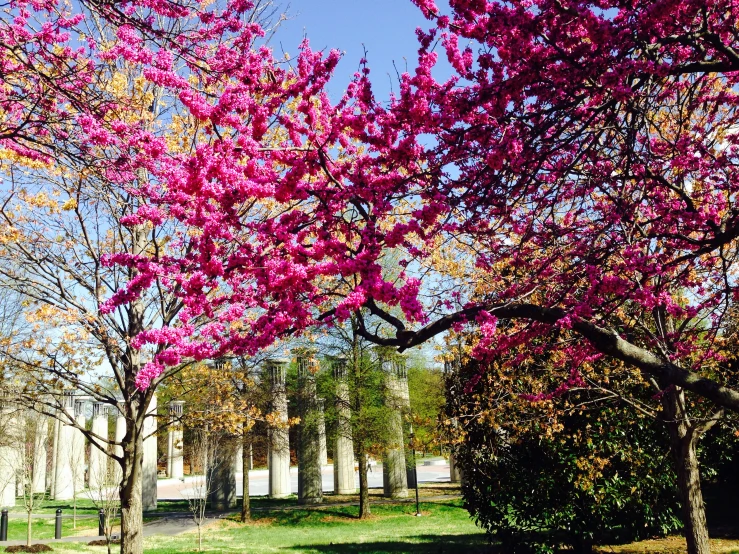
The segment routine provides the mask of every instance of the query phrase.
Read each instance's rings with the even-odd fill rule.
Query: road
[[[158,500],[179,500],[198,495],[198,477],[186,477],[184,481],[171,479],[160,479],[158,483]],[[423,465],[419,463],[417,467],[419,482],[450,482],[449,464],[441,462],[432,462],[440,465]],[[249,474],[250,479],[249,490],[250,496],[266,496],[268,492],[268,470],[264,469],[251,470]],[[369,488],[382,487],[382,464],[373,465],[372,472],[368,474]],[[333,465],[327,465],[322,468],[323,490],[328,493],[333,491]],[[298,467],[291,467],[290,471],[291,481],[291,492],[297,495]],[[241,474],[237,474],[237,495],[241,495],[243,490],[243,480]],[[356,486],[359,486],[357,473],[355,471]]]

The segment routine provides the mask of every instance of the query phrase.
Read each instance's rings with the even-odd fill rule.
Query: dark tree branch
[[[648,350],[623,339],[615,330],[599,326],[591,322],[580,320],[573,320],[571,330],[584,338],[599,352],[624,362],[655,378],[662,386],[675,385],[714,402],[717,406],[739,412],[739,393],[697,373],[687,370]],[[385,338],[369,332],[362,326],[357,330],[360,336],[377,344],[397,347],[400,352],[423,343],[433,337],[449,329],[456,323],[473,321],[479,313],[486,311],[500,319],[524,319],[552,325],[569,315],[563,308],[547,308],[531,304],[522,303],[501,305],[476,305],[443,317],[416,331],[406,330],[404,326],[397,329],[395,338]],[[375,305],[373,313],[383,310]]]

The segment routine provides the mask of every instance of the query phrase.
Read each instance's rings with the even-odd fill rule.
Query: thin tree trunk
[[[371,514],[369,499],[367,454],[366,447],[362,444],[365,439],[363,436],[361,440],[355,444],[355,451],[358,461],[358,466],[360,490],[360,496],[359,519],[367,519]],[[353,330],[352,335],[352,358],[353,370],[355,374],[355,386],[359,386],[361,382],[361,365],[359,362],[360,355],[359,344],[359,339],[356,327],[356,322],[353,318],[352,323]],[[355,414],[361,414],[361,391],[355,391],[356,398],[356,402],[354,406]]]
[[[240,519],[242,523],[246,523],[251,520],[249,487],[249,474],[251,454],[251,429],[245,424],[242,436],[242,461],[243,483],[243,496],[241,514]]]
[[[699,465],[696,453],[696,445],[702,433],[688,419],[685,415],[685,401],[683,391],[677,387],[673,387],[663,395],[662,403],[665,409],[665,420],[671,437],[671,449],[676,466],[677,482],[682,508],[684,524],[684,535],[686,539],[688,554],[710,554],[710,546],[705,511],[700,482]]]
[[[143,550],[143,520],[142,485],[143,437],[133,429],[128,429],[124,440],[123,451],[123,466],[122,471],[123,475],[120,487],[121,515],[121,554],[141,554]]]
[[[682,505],[688,554],[710,554],[709,537],[701,488],[698,461],[696,453],[696,446],[697,440],[694,433],[689,433],[676,447],[677,479]]]
[[[371,514],[368,485],[368,472],[367,453],[362,451],[358,452],[358,461],[359,483],[360,492],[359,496],[360,500],[359,509],[359,519],[367,519]]]
[[[27,513],[27,531],[26,546],[30,547],[31,546],[32,538],[32,514],[30,510]]]
[[[141,352],[129,344],[122,359],[124,377],[123,390],[126,406],[126,433],[123,440],[123,451],[122,478],[120,488],[121,520],[121,554],[140,554],[144,552],[143,545],[143,425],[148,407],[148,395],[139,393],[134,379],[143,365]],[[141,298],[131,302],[128,311],[128,336],[134,337],[144,330],[144,319],[145,307]],[[147,231],[143,225],[137,225],[132,228],[132,241],[131,250],[134,255],[142,255],[147,245]],[[135,279],[139,271],[132,267],[129,279]],[[144,176],[141,172],[138,177],[143,182]]]

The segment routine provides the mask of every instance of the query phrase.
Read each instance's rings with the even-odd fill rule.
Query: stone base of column
[[[400,449],[389,449],[383,461],[383,492],[385,497],[390,498],[407,498],[409,495],[405,459],[404,451]]]
[[[351,495],[357,492],[355,477],[353,447],[353,443],[350,438],[338,436],[335,443],[333,466],[334,474],[334,493],[341,495]]]
[[[449,458],[450,474],[450,481],[453,483],[461,483],[462,479],[462,474],[461,469],[456,462],[455,456],[453,452],[450,452]]]
[[[290,485],[290,463],[289,450],[287,453],[276,451],[272,449],[269,454],[269,497],[275,499],[284,498],[290,496],[291,492]]]
[[[233,451],[223,454],[225,455],[213,472],[208,499],[210,503],[211,509],[221,511],[234,508],[237,504],[235,467],[233,463]]]
[[[147,511],[156,509],[157,505],[157,481],[158,477],[157,460],[157,435],[155,434],[157,429],[157,398],[155,394],[151,400],[146,412],[147,416],[144,421],[143,427],[143,431],[145,438],[143,444],[142,499],[142,510]]]

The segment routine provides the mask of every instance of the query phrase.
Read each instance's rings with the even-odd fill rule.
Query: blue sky
[[[393,60],[401,74],[408,66],[409,72],[414,70],[418,47],[415,34],[416,27],[427,29],[433,26],[409,0],[291,0],[289,13],[293,17],[283,25],[272,40],[271,46],[278,52],[281,48],[293,54],[304,34],[309,38],[313,49],[337,49],[345,53],[335,75],[336,79],[330,88],[331,96],[338,98],[356,70],[366,48],[373,84],[378,99],[385,100],[389,94],[391,77],[397,92],[397,80]]]

